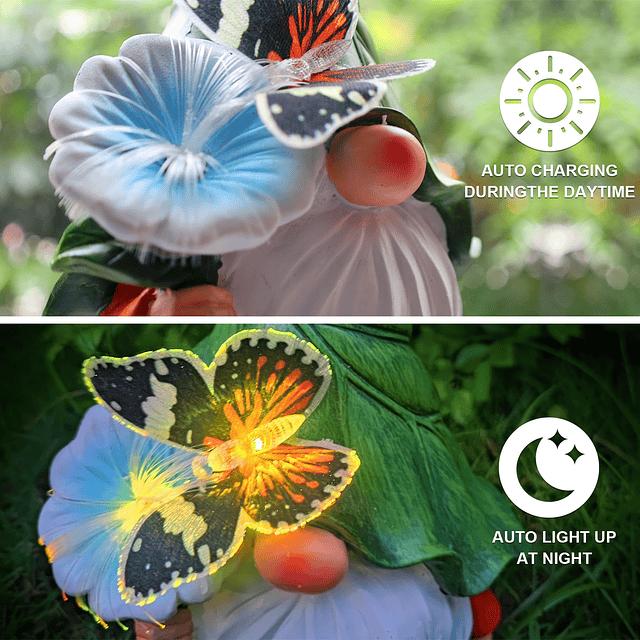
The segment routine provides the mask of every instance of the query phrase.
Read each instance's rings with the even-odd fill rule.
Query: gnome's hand
[[[162,627],[155,623],[135,620],[136,640],[192,640],[193,626],[190,610],[186,609],[181,609],[174,617],[164,623]]]
[[[233,304],[233,298],[229,291],[219,287],[210,285],[203,285],[174,291],[168,290],[158,291],[155,300],[149,309],[149,315],[154,316],[235,316],[236,314]]]
[[[136,286],[119,284],[110,305],[101,315],[108,316],[236,316],[232,295],[225,289],[211,285],[204,285],[191,287],[175,291],[166,289],[146,288]]]

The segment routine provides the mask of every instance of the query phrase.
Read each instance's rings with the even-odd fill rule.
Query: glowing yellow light
[[[207,481],[211,479],[212,474],[207,472],[203,467],[203,458],[194,458],[192,462],[192,470],[195,476],[201,480]],[[204,462],[206,463],[206,459]]]
[[[83,610],[91,614],[95,621],[106,629],[110,628],[109,627],[102,617],[94,611],[88,606],[84,600],[84,596],[77,596],[76,601],[77,605]]]
[[[154,468],[143,468],[136,472],[132,471],[129,475],[131,489],[134,499],[126,503],[115,512],[115,518],[121,521],[120,528],[127,533],[132,531],[141,518],[149,515],[163,504],[179,496],[184,490],[167,481],[167,473]]]

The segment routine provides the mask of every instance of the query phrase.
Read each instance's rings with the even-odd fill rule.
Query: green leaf
[[[437,358],[441,357],[443,349],[441,343],[435,338],[435,334],[433,328],[426,326],[421,326],[419,334],[413,342],[413,348],[425,365],[429,368]]]
[[[459,389],[454,392],[450,403],[452,416],[457,423],[462,424],[466,424],[473,414],[474,405],[472,393],[465,389]]]
[[[582,332],[582,328],[578,325],[563,325],[551,324],[547,326],[548,333],[557,341],[564,345],[573,337],[579,337]]]
[[[490,397],[490,393],[492,376],[492,364],[486,361],[479,364],[474,373],[471,392],[476,403],[482,403],[488,401]]]
[[[63,234],[52,263],[52,268],[57,271],[87,275],[114,282],[146,287],[151,287],[177,289],[204,284],[217,285],[217,273],[221,263],[219,256],[190,256],[186,262],[179,258],[149,256],[146,263],[140,262],[133,251],[125,244],[118,241],[105,231],[90,217],[81,222],[70,224]]]
[[[506,368],[513,367],[515,364],[515,357],[513,343],[509,341],[498,341],[491,344],[489,348],[490,349],[489,362],[493,367]]]
[[[108,307],[113,297],[116,287],[116,283],[100,278],[80,273],[64,273],[55,285],[43,312],[43,316],[97,316]]]
[[[464,347],[458,354],[455,361],[455,368],[466,373],[472,373],[480,362],[484,361],[489,356],[490,350],[487,345],[478,343],[480,344],[472,344]]]

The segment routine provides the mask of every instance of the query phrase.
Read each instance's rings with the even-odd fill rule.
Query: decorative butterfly
[[[226,341],[218,351],[211,366],[206,366],[194,353],[178,350],[154,351],[130,358],[92,358],[84,364],[85,381],[97,400],[130,429],[201,455],[195,455],[192,469],[199,481],[159,503],[136,524],[121,555],[118,582],[122,598],[127,602],[146,605],[168,590],[203,574],[213,574],[229,560],[240,547],[247,527],[266,533],[294,531],[322,513],[349,484],[360,463],[355,452],[327,441],[311,442],[290,439],[326,393],[331,377],[329,360],[312,345],[290,334],[267,329],[241,331]]]
[[[339,128],[364,115],[379,104],[388,86],[384,81],[423,73],[435,65],[434,60],[419,60],[337,69],[332,68],[349,49],[358,19],[358,0],[177,0],[179,6],[208,38],[219,44],[233,47],[253,59],[269,61],[271,77],[278,80],[289,79],[289,84],[302,85],[258,94],[256,100],[259,116],[270,132],[285,145],[295,148],[309,148],[324,143]]]
[[[183,8],[198,28],[211,40],[233,47],[251,58],[281,61],[290,58],[299,58],[308,51],[326,42],[338,40],[351,40],[355,31],[358,19],[358,0],[177,0],[177,4]]]

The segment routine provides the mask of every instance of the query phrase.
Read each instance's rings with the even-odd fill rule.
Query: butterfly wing
[[[337,69],[329,69],[318,73],[311,76],[311,81],[316,82],[350,82],[362,80],[391,80],[421,74],[433,68],[436,64],[434,60],[430,59],[419,59],[417,60],[368,65],[362,66]]]
[[[339,128],[365,114],[378,105],[386,89],[386,83],[376,80],[321,83],[313,83],[272,93],[262,93],[257,96],[256,101],[259,116],[269,131],[284,144],[293,148],[308,148],[322,144]]]
[[[241,479],[236,471],[223,481],[209,485],[201,490],[191,489],[161,504],[149,515],[140,522],[129,537],[128,545],[120,559],[118,583],[122,597],[126,602],[141,605],[147,604],[168,590],[207,574],[213,574],[233,556],[241,545],[247,521],[246,515],[242,511],[237,487]]]
[[[195,24],[210,40],[221,41],[254,59],[282,60],[301,56],[314,47],[327,41],[351,38],[357,24],[358,12],[358,0],[179,0],[179,4],[190,14]]]
[[[351,480],[360,463],[355,451],[326,442],[312,442],[298,441],[294,444],[282,444],[264,453],[254,457],[247,463],[241,492],[244,508],[253,521],[250,525],[262,532],[287,531],[296,529],[319,515],[334,502]]]
[[[308,416],[322,399],[330,382],[331,374],[329,360],[310,344],[291,334],[268,329],[243,331],[234,335],[221,346],[214,359],[215,371],[213,394],[220,417],[229,423],[229,439],[241,439],[258,427],[279,418],[296,414]]]
[[[242,439],[260,427],[266,432],[277,427],[275,421],[285,416],[309,415],[321,400],[330,382],[331,371],[328,359],[312,345],[291,334],[265,329],[240,332],[224,343],[215,358],[214,397],[231,423],[230,439]],[[332,443],[300,442],[281,444],[262,452],[249,455],[238,468],[242,478],[239,494],[244,510],[252,520],[248,525],[264,532],[293,530],[314,518],[335,501],[340,493],[348,484],[359,465],[355,452]]]
[[[84,363],[85,381],[97,400],[130,428],[165,442],[170,442],[189,449],[200,447],[207,436],[227,441],[229,434],[229,422],[220,418],[210,391],[212,372],[197,356],[189,352],[178,350],[162,350],[128,358],[91,358]]]

